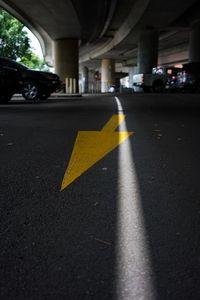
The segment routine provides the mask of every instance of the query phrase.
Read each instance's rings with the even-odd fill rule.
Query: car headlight
[[[40,73],[45,79],[53,81],[51,80],[55,80],[55,81],[59,80],[59,79],[58,75],[51,73]]]

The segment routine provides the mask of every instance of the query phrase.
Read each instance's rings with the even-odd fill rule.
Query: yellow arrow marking
[[[118,115],[113,115],[111,118],[106,124],[101,131],[79,131],[77,136],[71,157],[61,185],[61,191],[63,190],[77,178],[81,175],[97,162],[105,156],[133,134],[133,132],[117,132],[113,131],[125,120],[125,115],[120,114]]]
[[[113,115],[103,128],[102,131],[114,131],[124,120],[126,116],[124,114],[121,114],[117,115]]]

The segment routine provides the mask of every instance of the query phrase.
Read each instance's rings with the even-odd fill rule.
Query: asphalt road
[[[23,101],[16,101],[0,106],[0,184],[1,188],[0,199],[0,300],[105,300],[187,300],[200,299],[200,179],[199,175],[200,157],[200,95],[154,94],[136,94],[132,95],[86,96],[80,98],[54,99],[44,103],[27,103]],[[126,118],[119,126],[110,132],[126,131],[134,133],[112,151],[92,166],[68,186],[61,191],[62,180],[71,156],[78,132],[85,131],[86,137],[77,152],[88,145],[87,131],[101,131],[113,115],[125,114]],[[88,157],[84,156],[85,162],[106,146],[106,141],[89,147]]]

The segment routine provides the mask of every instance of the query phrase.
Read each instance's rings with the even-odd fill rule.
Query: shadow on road
[[[200,299],[200,293],[199,283],[200,273],[199,269],[200,261],[200,239],[199,235],[200,229],[200,189],[198,171],[198,167],[200,164],[200,148],[199,133],[200,129],[199,116],[199,103],[194,101],[185,106],[172,103],[172,105],[160,105],[150,106],[148,111],[144,105],[133,120],[128,119],[127,128],[134,128],[136,132],[136,139],[131,141],[132,155],[135,165],[135,170],[138,179],[145,229],[147,236],[147,242],[150,246],[150,250],[152,269],[155,279],[156,299],[175,299]]]

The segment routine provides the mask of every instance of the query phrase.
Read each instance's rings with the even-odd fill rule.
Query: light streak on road
[[[153,275],[151,263],[150,254],[148,243],[148,237],[145,230],[144,218],[141,205],[140,191],[131,148],[130,139],[127,139],[119,148],[119,159],[118,166],[119,170],[118,195],[117,231],[116,256],[116,265],[117,269],[116,280],[116,300],[155,300],[156,298],[154,288]],[[119,114],[125,113],[118,97],[115,97]],[[127,131],[126,120],[119,125],[119,131]]]

